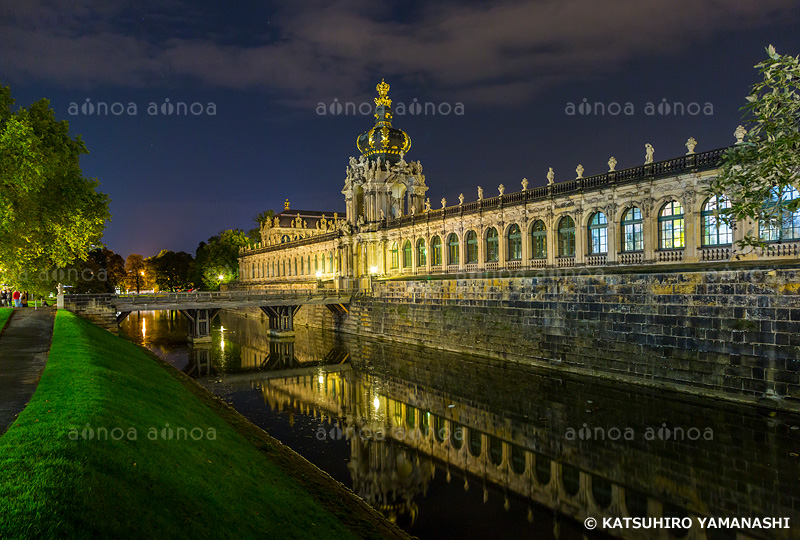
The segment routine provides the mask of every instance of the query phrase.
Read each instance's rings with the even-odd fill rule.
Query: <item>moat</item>
[[[133,312],[122,325],[122,331],[232,404],[243,415],[340,481],[410,533],[421,538],[609,538],[726,538],[796,538],[800,527],[800,416],[764,406],[746,406],[517,366],[483,358],[299,327],[294,339],[277,341],[268,337],[262,318],[223,312],[215,321],[211,344],[188,344],[186,323],[177,312]],[[623,517],[692,519],[692,529],[586,531],[585,518]],[[700,528],[697,520],[704,518],[789,518],[789,529]]]

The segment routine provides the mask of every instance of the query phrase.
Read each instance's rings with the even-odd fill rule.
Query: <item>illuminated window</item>
[[[499,250],[498,246],[499,242],[497,228],[492,227],[487,231],[486,242],[486,262],[495,262],[499,260]],[[477,261],[477,249],[475,250],[475,261]],[[468,242],[468,259],[469,255],[469,239]],[[477,248],[477,242],[475,247]]]
[[[595,254],[607,253],[608,249],[608,226],[605,214],[601,212],[597,212],[592,217],[589,223],[590,253]]]
[[[560,220],[558,228],[558,253],[560,257],[575,256],[575,227],[573,219],[569,216],[565,216]]]
[[[520,227],[514,223],[509,230],[508,237],[508,260],[521,260],[522,256],[522,237]]]
[[[532,257],[535,259],[545,259],[547,256],[547,236],[545,224],[542,220],[537,220],[533,225],[531,230],[532,244]]]
[[[720,211],[731,207],[729,200],[723,196],[713,196],[704,203],[701,211],[703,232],[702,235],[702,245],[706,246],[711,245],[723,245],[732,243],[732,231],[729,225],[720,219],[719,215]]]
[[[676,201],[670,201],[663,206],[659,214],[658,220],[659,232],[659,249],[675,249],[684,247],[684,217],[682,205]]]

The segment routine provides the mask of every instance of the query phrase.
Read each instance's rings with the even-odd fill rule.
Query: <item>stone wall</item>
[[[89,321],[96,325],[116,334],[119,330],[119,326],[117,322],[116,309],[111,305],[109,300],[112,295],[100,294],[98,295],[64,295],[64,308]]]
[[[796,267],[711,270],[696,267],[633,273],[581,269],[541,272],[530,277],[471,277],[463,274],[456,279],[383,281],[375,283],[372,296],[359,298],[350,305],[350,314],[338,328],[343,331],[502,359],[663,388],[752,402],[763,400],[772,407],[800,410],[800,272]],[[303,307],[295,323],[333,328],[335,320],[324,308]]]

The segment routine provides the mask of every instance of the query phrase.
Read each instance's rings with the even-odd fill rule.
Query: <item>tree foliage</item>
[[[158,255],[145,259],[146,273],[151,275],[157,289],[161,291],[169,291],[184,290],[193,287],[192,278],[194,263],[193,257],[189,254],[183,251],[175,252],[168,250],[162,250]]]
[[[90,251],[100,243],[106,222],[110,217],[107,196],[97,191],[98,180],[84,178],[79,165],[80,155],[89,153],[80,137],[70,138],[68,122],[56,120],[48,100],[44,99],[12,113],[13,100],[9,88],[0,86],[0,239],[0,268],[3,280],[33,290],[43,290],[50,284],[37,283],[36,276],[56,268],[65,268],[80,260],[87,260]]]
[[[125,261],[124,269],[125,271],[125,288],[129,291],[134,291],[138,294],[143,291],[153,289],[155,285],[153,277],[149,271],[143,256],[135,253],[129,255]]]
[[[207,242],[201,242],[196,250],[195,269],[195,276],[194,280],[196,284],[202,283],[204,289],[211,290],[219,290],[220,284],[238,280],[238,265],[239,249],[249,243],[249,239],[242,230],[236,229],[223,230],[217,235],[209,238]]]
[[[768,58],[756,65],[763,80],[753,86],[744,107],[748,131],[743,141],[730,148],[723,157],[721,173],[710,184],[710,193],[724,195],[732,201],[729,209],[719,209],[722,220],[733,226],[737,220],[751,219],[759,222],[761,230],[779,230],[800,206],[800,198],[791,198],[792,191],[800,188],[800,133],[798,126],[800,119],[800,57],[779,55],[771,44],[767,49]],[[742,246],[763,247],[765,243],[758,230],[747,230],[741,242]]]

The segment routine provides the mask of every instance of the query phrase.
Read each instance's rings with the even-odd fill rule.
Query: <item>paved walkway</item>
[[[30,308],[17,308],[6,324],[5,329],[0,336],[0,436],[4,433],[28,403],[35,390],[45,365],[51,344],[55,312],[55,308],[44,308],[36,310]]]

